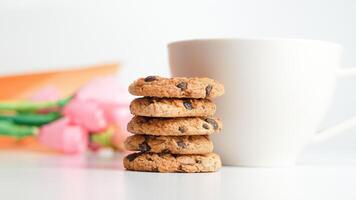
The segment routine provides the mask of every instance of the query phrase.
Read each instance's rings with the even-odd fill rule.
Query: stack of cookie
[[[140,152],[129,154],[124,160],[124,167],[129,170],[141,171],[164,172],[212,172],[218,170],[221,166],[220,158],[217,154],[213,153],[213,145],[209,137],[210,134],[221,131],[222,126],[222,122],[217,118],[213,116],[216,110],[216,106],[210,99],[221,95],[225,92],[223,85],[214,80],[207,78],[164,78],[156,76],[147,76],[149,77],[139,79],[130,85],[129,90],[131,94],[145,97],[136,99],[131,102],[130,109],[131,113],[135,115],[128,125],[128,131],[134,134],[125,140],[125,149]]]

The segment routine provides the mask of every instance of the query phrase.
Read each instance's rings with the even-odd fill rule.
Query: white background
[[[218,37],[238,37],[261,36],[304,38],[334,41],[340,43],[345,47],[344,58],[345,67],[356,66],[356,0],[300,0],[296,1],[276,0],[238,0],[234,1],[188,0],[171,1],[165,0],[140,1],[132,0],[119,0],[87,1],[63,0],[47,1],[33,0],[0,0],[0,70],[1,74],[67,67],[111,61],[119,61],[124,65],[120,75],[122,82],[126,85],[137,77],[151,74],[168,75],[166,44],[171,41],[184,39]],[[356,156],[356,128],[325,143],[308,147],[301,157],[309,162],[317,159],[321,162],[328,163],[331,156],[336,163],[346,164],[352,162],[351,158]],[[326,127],[356,114],[356,80],[341,80],[338,85],[335,100],[327,118],[321,127]],[[308,156],[311,151],[328,156],[312,157]]]

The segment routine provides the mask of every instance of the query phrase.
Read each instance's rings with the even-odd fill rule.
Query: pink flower
[[[41,88],[34,93],[29,99],[29,100],[36,101],[56,101],[60,99],[60,93],[58,89],[54,86],[49,85]]]
[[[64,107],[63,112],[64,116],[65,116],[74,124],[79,125],[91,132],[96,132],[100,131],[104,129],[108,126],[107,120],[105,118],[104,112],[99,106],[96,102],[90,101],[86,101],[80,100],[76,98],[76,99],[71,100],[69,104]]]
[[[114,125],[115,131],[112,142],[117,147],[122,146],[123,139],[127,137],[126,125],[132,117],[129,111],[129,105],[130,99],[127,90],[120,87],[120,85],[114,76],[108,76],[94,79],[84,86],[77,92],[72,100],[63,108],[62,112],[64,118],[44,126],[40,130],[39,141],[46,145],[60,150],[66,153],[78,153],[83,151],[87,148],[88,142],[88,133],[99,133],[107,129],[110,125]],[[47,89],[43,93],[43,99],[53,97],[49,94],[55,94],[53,89]],[[98,146],[93,148],[99,148]]]
[[[122,88],[118,82],[116,77],[114,76],[105,76],[107,77],[102,77],[94,79],[84,86],[77,92],[76,97],[76,99],[93,101],[101,105],[108,106],[113,105],[118,106],[127,105],[127,103],[131,101],[130,100],[127,90]]]
[[[115,125],[116,123],[117,128],[114,134],[112,143],[118,148],[121,149],[123,149],[123,141],[129,136],[129,132],[127,130],[127,125],[130,120],[132,117],[132,115],[129,110],[128,106],[126,107],[122,107],[112,110],[111,115],[111,120],[112,120]]]
[[[105,105],[103,104],[99,106],[101,107],[101,108],[104,112],[106,120],[110,123],[122,126],[127,124],[132,117],[132,116],[129,110],[129,104],[125,105],[119,105],[121,106],[115,105],[117,106],[111,105]]]
[[[80,89],[77,93],[75,97],[78,100],[82,101],[95,103],[98,107],[104,113],[104,117],[108,125],[109,124],[114,124],[121,127],[122,131],[119,131],[125,135],[126,135],[126,126],[128,122],[132,116],[129,112],[129,103],[131,99],[128,93],[127,89],[123,89],[118,82],[115,76],[107,76],[105,77],[97,78],[91,81],[86,85]]]
[[[80,153],[84,152],[87,148],[88,142],[88,135],[87,131],[80,126],[70,124],[70,120],[66,117],[63,118],[41,127],[38,137],[39,142],[47,146],[66,153]]]

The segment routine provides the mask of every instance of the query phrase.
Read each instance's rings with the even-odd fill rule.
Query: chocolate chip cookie
[[[184,136],[160,136],[138,135],[134,135],[127,138],[125,142],[125,146],[126,150],[133,151],[149,152],[158,153],[184,154],[203,154],[212,152],[213,148],[213,144],[210,139],[208,135]]]
[[[126,169],[136,171],[162,172],[184,172],[188,173],[207,172],[213,172],[218,170],[221,166],[221,162],[220,158],[217,154],[213,153],[206,154],[202,155],[186,155],[164,154],[149,153],[135,153],[131,154],[124,158],[123,164]]]
[[[128,131],[135,134],[158,135],[169,135],[173,136],[188,135],[209,135],[215,132],[220,132],[222,128],[222,123],[220,119],[215,117],[191,117],[169,118],[155,118],[149,117],[135,116],[130,121],[127,126]]]
[[[165,78],[157,76],[149,76],[145,78],[141,78],[137,80],[129,86],[129,92],[134,95],[139,96],[159,97],[190,98],[214,98],[220,96],[224,93],[224,86],[216,81],[212,79],[208,78],[187,78],[181,77],[169,78]]]
[[[132,101],[130,105],[130,110],[133,115],[152,117],[182,117],[203,116],[213,116],[216,110],[216,105],[207,99],[189,99],[167,98],[155,98],[145,97],[143,98],[138,98]]]

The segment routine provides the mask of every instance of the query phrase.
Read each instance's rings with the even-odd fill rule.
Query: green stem
[[[19,138],[27,136],[33,135],[38,132],[38,128],[33,126],[23,126],[17,125],[11,122],[7,121],[0,121],[0,135],[12,136],[15,137]]]
[[[42,114],[28,113],[24,114],[8,115],[4,115],[0,114],[0,120],[4,120],[12,122],[16,124],[29,125],[39,126],[50,123],[51,122],[61,117],[61,114],[58,112],[50,112],[52,113]]]
[[[53,102],[40,102],[22,101],[4,102],[0,102],[0,111],[9,111],[28,112],[32,112],[46,109],[59,108],[65,106],[72,98],[72,96],[70,96],[70,97]]]

